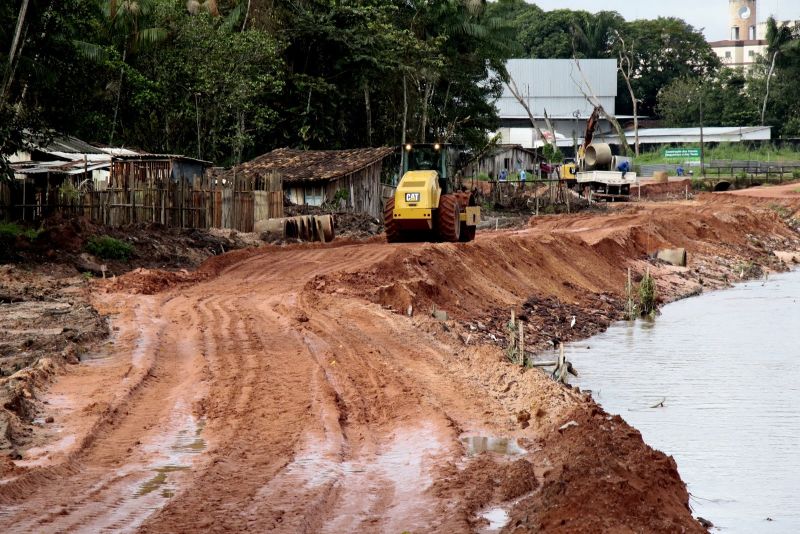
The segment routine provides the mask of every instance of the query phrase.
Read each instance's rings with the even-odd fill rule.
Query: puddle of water
[[[144,496],[156,490],[167,482],[167,478],[169,473],[188,470],[190,466],[180,465],[168,465],[156,468],[153,470],[156,474],[155,476],[143,483],[135,494],[136,497]],[[166,493],[170,493],[170,497],[173,494],[172,491],[162,490],[162,496]]]
[[[505,509],[497,507],[487,510],[478,514],[480,517],[489,521],[489,525],[481,531],[487,533],[498,532],[507,525],[510,520],[509,512]]]
[[[611,413],[618,413],[639,430],[648,444],[673,456],[692,496],[691,505],[697,515],[707,518],[727,532],[800,532],[800,499],[796,496],[800,474],[800,412],[797,408],[800,384],[800,270],[772,277],[768,282],[753,282],[668,305],[653,324],[641,321],[616,326],[588,341],[566,346],[566,355],[581,375],[572,383],[594,391],[595,398]],[[663,407],[651,408],[664,398]]]
[[[486,452],[490,452],[503,455],[520,455],[528,452],[522,447],[521,447],[516,439],[488,437],[484,436],[472,436],[468,437],[462,437],[460,441],[464,444],[467,456],[474,456]]]

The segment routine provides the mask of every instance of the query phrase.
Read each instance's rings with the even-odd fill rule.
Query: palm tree
[[[767,22],[767,33],[766,37],[768,54],[771,55],[770,67],[767,75],[765,95],[761,113],[761,125],[765,124],[765,117],[769,96],[771,79],[774,73],[779,55],[786,49],[787,45],[792,42],[793,37],[791,28],[784,23],[779,25],[774,17],[770,17]]]
[[[606,11],[602,11],[594,15],[589,17],[585,20],[576,20],[573,24],[572,30],[577,50],[581,52],[588,58],[597,58],[607,56],[613,35],[619,24],[619,16],[615,13]]]
[[[165,39],[168,31],[159,27],[150,26],[158,0],[98,0],[106,20],[105,32],[113,47],[121,51],[122,59],[111,131],[109,141],[109,145],[113,144],[126,63],[129,53],[133,54],[157,44]],[[85,57],[99,62],[107,58],[107,51],[103,46],[93,43],[74,41],[78,49]],[[211,3],[216,7],[216,2]]]

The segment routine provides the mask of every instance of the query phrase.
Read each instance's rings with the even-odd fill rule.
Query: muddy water
[[[641,321],[615,326],[602,335],[567,347],[567,354],[581,375],[573,383],[590,390],[608,412],[619,414],[640,431],[648,444],[673,456],[692,496],[691,505],[695,514],[710,520],[724,532],[800,532],[800,270],[761,281],[746,283],[729,290],[716,292],[668,305],[654,322]],[[663,399],[663,407],[651,408]]]

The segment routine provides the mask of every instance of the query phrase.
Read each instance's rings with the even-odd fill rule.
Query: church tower
[[[730,30],[730,39],[734,41],[753,40],[757,40],[757,11],[756,0],[729,0]]]

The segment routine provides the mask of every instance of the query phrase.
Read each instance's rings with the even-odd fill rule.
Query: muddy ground
[[[786,267],[800,248],[800,203],[793,198],[758,199],[731,195],[701,195],[695,201],[613,207],[607,214],[586,213],[538,218],[525,228],[482,232],[473,244],[387,244],[374,241],[243,249],[208,259],[197,271],[180,273],[149,269],[89,282],[88,300],[109,323],[111,339],[83,356],[83,364],[65,366],[50,385],[25,381],[40,420],[13,459],[6,460],[0,486],[0,527],[7,531],[120,531],[437,532],[476,532],[489,528],[484,512],[509,516],[505,532],[700,532],[704,529],[691,517],[686,489],[671,458],[648,447],[634,428],[602,411],[586,393],[556,384],[542,372],[511,365],[504,357],[504,325],[512,309],[527,322],[527,337],[536,348],[593,334],[619,317],[628,265],[639,276],[650,268],[664,302]],[[687,247],[689,267],[674,267],[651,259],[658,248]]]

